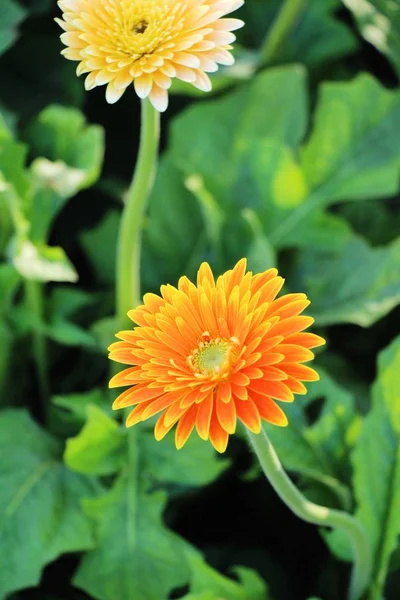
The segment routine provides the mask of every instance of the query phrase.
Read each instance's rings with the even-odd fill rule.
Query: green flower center
[[[199,375],[212,377],[218,375],[223,376],[229,373],[237,355],[237,342],[235,339],[229,340],[218,338],[212,339],[206,331],[202,336],[202,340],[189,356],[187,362],[194,372]]]

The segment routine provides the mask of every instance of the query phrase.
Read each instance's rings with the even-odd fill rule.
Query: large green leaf
[[[339,251],[322,253],[309,250],[301,254],[297,268],[297,286],[307,292],[312,301],[312,311],[318,325],[325,325],[347,322],[366,327],[370,326],[400,303],[400,238],[384,248],[372,248],[360,238],[353,236]]]
[[[274,62],[284,63],[297,62],[303,63],[310,68],[318,67],[326,64],[347,54],[356,48],[356,40],[349,28],[336,17],[335,12],[340,6],[340,0],[310,0],[299,5],[299,10],[287,34],[281,42],[274,57]],[[252,47],[256,41],[257,47],[261,45],[271,32],[271,28],[282,6],[281,0],[269,0],[268,3],[256,2],[247,2],[242,9],[242,17],[246,24],[244,28],[238,32],[240,40]]]
[[[158,293],[161,280],[175,283],[180,276],[188,272],[188,268],[203,237],[201,228],[202,216],[197,202],[190,192],[185,188],[183,174],[176,168],[167,154],[162,160],[158,172],[155,184],[150,200],[149,216],[145,223],[144,236],[143,268],[144,290],[155,289]],[[183,234],[178,237],[177,230]],[[196,260],[196,269],[200,261]]]
[[[320,381],[312,384],[306,396],[299,396],[294,403],[285,406],[285,412],[288,416],[289,426],[282,430],[266,423],[264,427],[272,441],[284,466],[288,469],[325,485],[336,494],[341,504],[345,506],[349,506],[349,493],[347,487],[343,483],[348,475],[348,452],[354,442],[356,419],[353,399],[350,393],[332,380],[326,372],[319,367]],[[317,421],[310,426],[305,409],[313,402],[324,399],[323,409]]]
[[[398,545],[398,537],[400,533],[400,358],[400,336],[391,345],[380,354],[378,362],[378,375],[373,388],[373,404],[371,412],[366,418],[352,456],[354,475],[354,485],[357,502],[356,515],[366,528],[373,551],[373,574],[371,598],[375,600],[381,598],[388,571],[390,557]],[[342,558],[350,559],[351,551],[342,535],[335,533],[328,538],[334,551]]]
[[[302,167],[310,193],[271,233],[274,244],[289,236],[316,209],[338,201],[355,200],[389,196],[397,192],[399,185],[400,156],[397,132],[400,126],[400,92],[386,90],[368,74],[362,74],[350,82],[343,83],[333,82],[322,84],[312,134],[302,153]]]
[[[366,40],[372,44],[389,58],[400,76],[400,13],[398,3],[392,0],[343,0],[343,3],[351,10],[355,17],[360,31]]]
[[[209,484],[215,479],[229,466],[229,462],[218,458],[210,444],[206,444],[196,435],[192,435],[181,451],[177,452],[173,437],[169,436],[160,443],[155,442],[153,432],[150,431],[142,435],[141,444],[144,456],[146,475],[158,481],[187,486],[200,486]]]
[[[80,395],[57,400],[57,405],[66,407],[81,418],[85,409],[86,424],[77,436],[68,440],[65,455],[66,464],[76,472],[101,475],[117,472],[127,459],[129,442],[125,428],[121,429],[112,417],[103,410],[104,397],[98,393],[93,395],[91,393],[84,396]],[[211,482],[229,465],[228,461],[219,459],[210,444],[205,444],[197,435],[193,435],[182,450],[178,452],[175,446],[173,436],[168,436],[162,443],[156,442],[152,429],[145,425],[136,427],[134,432],[137,451],[141,457],[140,466],[142,479],[167,483],[173,483],[185,486],[201,486]],[[92,395],[97,404],[91,404]]]
[[[73,470],[82,473],[101,475],[108,475],[119,471],[122,467],[126,458],[126,441],[119,425],[96,405],[87,405],[87,421],[84,427],[76,437],[68,440],[64,456],[66,464]]]
[[[167,597],[172,588],[183,586],[189,580],[189,571],[185,559],[183,542],[162,524],[162,514],[165,504],[165,495],[160,492],[149,495],[140,488],[134,474],[135,466],[130,463],[109,492],[102,497],[85,501],[84,506],[87,513],[94,521],[97,541],[97,548],[86,554],[74,578],[74,584],[98,600],[120,600],[124,598],[137,598],[141,600],[159,600]]]
[[[10,592],[37,584],[43,567],[62,553],[79,551],[93,547],[94,542],[89,521],[82,511],[80,504],[82,498],[92,496],[95,490],[94,483],[66,469],[60,461],[61,449],[58,443],[34,423],[25,411],[7,410],[0,415],[0,478],[2,483],[0,491],[0,598],[4,599]]]
[[[35,192],[29,213],[31,224],[31,233],[32,239],[45,240],[49,226],[67,199],[73,196],[79,191],[93,184],[99,177],[103,159],[104,149],[104,136],[102,128],[96,125],[87,125],[84,116],[79,110],[58,106],[50,106],[41,112],[29,128],[27,134],[34,155],[38,157],[30,166],[35,187]]]
[[[113,285],[115,281],[116,265],[116,253],[118,233],[120,218],[120,213],[114,210],[108,212],[104,218],[97,225],[82,233],[80,237],[80,240],[86,256],[98,281],[105,284]]]
[[[298,144],[304,136],[307,125],[307,98],[305,86],[305,71],[300,67],[294,66],[269,70],[257,76],[253,81],[237,91],[221,99],[195,106],[182,114],[174,121],[172,129],[171,153],[173,161],[188,175],[200,175],[204,177],[206,187],[218,198],[219,202],[230,203],[231,189],[237,179],[237,171],[242,162],[242,154],[257,140],[266,136],[273,138],[290,147]]]
[[[242,567],[236,567],[235,570],[240,580],[240,584],[224,576],[213,569],[204,561],[200,554],[191,549],[187,553],[188,560],[191,568],[191,583],[190,587],[191,595],[187,598],[191,598],[192,593],[196,599],[199,593],[199,599],[202,598],[201,594],[207,591],[210,595],[211,600],[250,600],[268,600],[270,597],[266,585],[256,573]]]
[[[194,435],[181,452],[176,451],[172,438],[168,438],[161,443],[155,441],[153,433],[147,427],[139,426],[128,432],[120,426],[97,405],[88,405],[91,395],[86,397],[58,399],[57,404],[71,409],[82,418],[82,405],[86,405],[88,412],[86,425],[77,436],[68,441],[65,455],[66,465],[81,473],[110,474],[122,470],[114,486],[104,497],[84,502],[87,512],[94,520],[96,524],[98,547],[85,557],[75,579],[75,584],[100,600],[115,600],[126,597],[154,600],[166,597],[171,589],[187,583],[192,566],[187,557],[188,546],[170,531],[162,522],[162,514],[165,503],[163,494],[148,492],[149,485],[170,483],[187,486],[197,486],[209,483],[226,467],[227,461],[218,461],[212,448]]]
[[[6,51],[12,44],[18,35],[17,28],[20,22],[24,19],[26,12],[21,6],[21,5],[13,0],[2,0],[0,7],[0,54]]]

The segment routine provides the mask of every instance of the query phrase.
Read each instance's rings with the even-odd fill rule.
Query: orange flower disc
[[[299,314],[310,304],[305,294],[288,294],[275,299],[285,282],[273,268],[256,275],[246,271],[246,259],[241,259],[235,267],[215,280],[209,265],[203,262],[198,272],[197,286],[183,276],[179,281],[178,288],[169,285],[161,287],[161,297],[152,293],[144,295],[144,304],[129,312],[129,317],[138,325],[134,329],[117,333],[120,340],[110,346],[110,359],[131,366],[119,373],[110,381],[110,387],[129,387],[114,402],[113,409],[135,406],[127,418],[127,427],[161,413],[155,427],[155,438],[160,441],[177,423],[175,435],[176,448],[182,448],[195,427],[201,439],[209,440],[218,452],[225,452],[229,436],[234,433],[238,418],[251,432],[260,433],[262,419],[281,427],[287,425],[287,417],[275,401],[292,402],[295,394],[307,393],[303,382],[318,381],[318,374],[304,363],[314,358],[311,348],[324,344],[324,340],[315,334],[303,331],[313,323],[313,318]]]

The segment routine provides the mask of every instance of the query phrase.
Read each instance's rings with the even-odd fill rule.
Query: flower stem
[[[246,429],[250,444],[254,451],[267,478],[277,493],[283,501],[297,516],[305,521],[315,524],[340,529],[345,532],[351,541],[354,553],[354,566],[351,578],[348,597],[349,600],[360,600],[369,585],[372,567],[372,557],[368,537],[361,523],[353,516],[345,512],[318,505],[307,500],[295,486],[284,471],[275,450],[266,433],[262,430],[260,434],[254,434]]]
[[[34,358],[36,365],[36,369],[42,412],[42,416],[46,421],[48,409],[48,404],[50,392],[47,369],[47,361],[46,340],[41,327],[43,322],[44,314],[43,305],[42,282],[25,279],[25,285],[26,303],[33,319],[32,338],[32,345]]]
[[[126,201],[121,220],[117,251],[117,289],[116,294],[117,316],[120,329],[125,328],[127,323],[127,312],[141,303],[140,277],[141,243],[143,220],[149,196],[153,185],[156,169],[159,142],[160,122],[160,113],[153,108],[149,100],[145,99],[142,103],[142,118],[140,142],[138,157],[133,179],[127,194]]]
[[[261,56],[260,60],[261,64],[269,64],[274,62],[280,49],[282,43],[290,31],[294,26],[307,0],[284,0],[283,6],[280,10],[276,19],[273,23],[269,32],[261,49]]]

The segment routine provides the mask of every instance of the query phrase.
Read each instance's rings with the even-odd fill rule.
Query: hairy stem
[[[116,294],[117,316],[120,328],[124,328],[127,323],[127,312],[141,303],[140,269],[142,228],[144,216],[153,184],[156,170],[159,141],[160,121],[160,113],[155,110],[146,98],[142,103],[142,119],[140,143],[138,157],[131,185],[127,195],[120,226],[117,251],[117,289]]]
[[[348,513],[315,504],[307,500],[291,481],[283,468],[272,444],[264,431],[257,435],[246,430],[250,444],[254,451],[267,478],[277,493],[283,501],[297,516],[305,521],[322,526],[337,528],[345,532],[352,544],[354,555],[354,566],[351,577],[348,600],[360,600],[369,585],[372,567],[372,556],[369,541],[365,531],[358,519]]]

